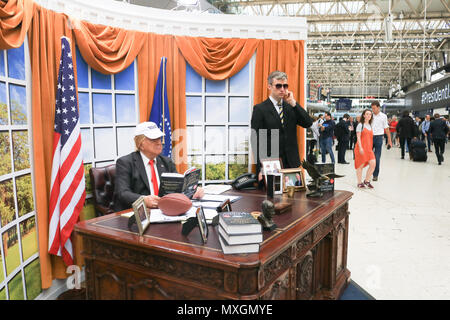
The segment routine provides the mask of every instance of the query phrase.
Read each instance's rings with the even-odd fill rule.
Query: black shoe
[[[377,181],[378,179],[378,177],[373,176],[372,181]]]
[[[401,159],[404,159],[404,156],[402,156]]]
[[[349,162],[343,161],[345,162],[341,162],[341,164],[351,164]]]

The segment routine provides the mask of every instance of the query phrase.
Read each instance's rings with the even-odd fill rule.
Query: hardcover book
[[[230,245],[219,235],[219,241],[221,245],[223,253],[226,254],[251,253],[255,253],[259,252],[259,243],[251,244]]]
[[[224,230],[229,235],[241,234],[262,233],[262,227],[258,220],[253,217],[250,213],[244,212],[240,212],[232,211],[230,212],[223,212],[219,213],[219,224]]]
[[[196,191],[200,177],[200,170],[194,167],[187,170],[184,174],[174,173],[161,173],[160,183],[159,196],[161,197],[167,194],[174,193],[181,193],[185,194],[188,198],[192,199],[193,196]]]
[[[245,234],[241,234],[231,235],[227,234],[225,230],[219,225],[218,230],[219,233],[226,242],[228,245],[249,244],[261,243],[263,241],[263,237],[262,233]]]

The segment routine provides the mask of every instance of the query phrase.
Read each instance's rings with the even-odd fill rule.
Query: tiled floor
[[[434,153],[428,153],[428,162],[415,162],[408,160],[400,160],[400,148],[383,149],[382,153],[380,174],[378,182],[372,182],[375,188],[362,190],[356,189],[356,175],[351,150],[347,151],[346,158],[350,165],[336,164],[336,173],[346,175],[336,180],[336,189],[352,191],[354,195],[349,204],[350,211],[348,265],[352,280],[377,299],[450,299],[450,143],[446,144],[445,162],[439,166]]]

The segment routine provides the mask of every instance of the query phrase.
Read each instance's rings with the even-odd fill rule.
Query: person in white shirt
[[[376,165],[375,169],[373,173],[373,181],[377,181],[379,173],[380,167],[380,160],[383,142],[383,137],[386,132],[388,139],[387,145],[389,150],[392,146],[392,142],[388,123],[386,114],[380,111],[380,105],[378,101],[373,101],[371,105],[373,116],[372,128],[373,132],[373,144],[374,152],[376,160]]]

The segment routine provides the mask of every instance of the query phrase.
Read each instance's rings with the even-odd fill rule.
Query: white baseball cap
[[[143,135],[150,139],[156,139],[161,137],[165,135],[158,127],[154,122],[144,122],[137,125],[136,128],[134,136]]]

